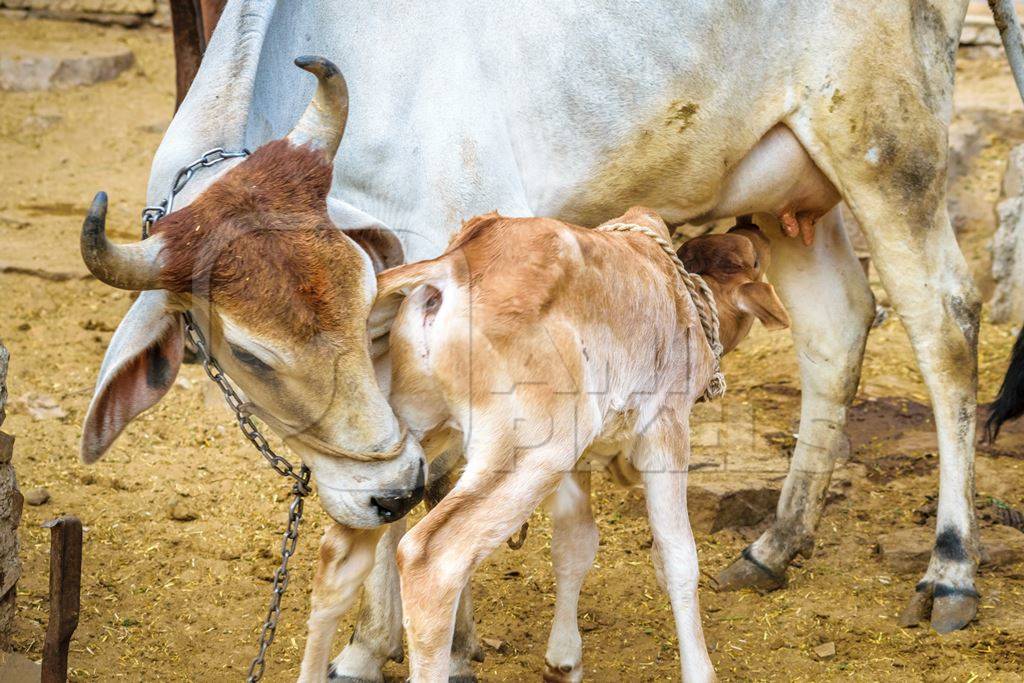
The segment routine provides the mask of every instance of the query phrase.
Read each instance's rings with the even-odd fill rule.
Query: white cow
[[[338,323],[350,340],[363,340],[374,265],[438,256],[463,219],[494,209],[511,216],[544,215],[591,225],[642,202],[676,223],[739,214],[762,214],[774,242],[771,278],[792,315],[803,393],[800,434],[774,523],[718,580],[724,588],[784,586],[786,566],[798,552],[810,551],[835,458],[844,450],[846,414],[856,388],[874,299],[832,205],[844,199],[863,226],[878,272],[911,338],[935,411],[941,463],[937,540],[929,568],[912,596],[904,621],[927,617],[940,633],[963,627],[976,613],[977,532],[972,502],[979,299],[952,232],[946,206],[947,141],[956,48],[968,0],[856,3],[838,0],[553,3],[285,2],[232,0],[226,7],[194,83],[154,159],[148,194],[149,204],[165,196],[176,170],[213,146],[255,148],[289,130],[310,97],[311,83],[298,80],[290,61],[299,54],[323,53],[347,75],[352,97],[347,133],[335,162],[329,216],[373,256],[348,259],[350,317]],[[418,467],[386,470],[389,481],[375,480],[367,464],[346,461],[345,453],[386,453],[402,446],[395,419],[383,413],[368,362],[349,362],[336,378],[375,407],[372,421],[360,417],[361,404],[333,396],[313,439],[296,438],[293,423],[275,412],[322,375],[302,363],[355,353],[352,347],[294,354],[258,314],[247,318],[202,297],[169,296],[154,276],[115,334],[86,424],[86,457],[98,458],[129,420],[158,400],[167,386],[138,369],[176,369],[181,305],[213,304],[198,318],[205,332],[227,340],[215,348],[252,402],[312,462],[320,491],[332,491],[329,511],[340,523],[366,527],[381,522],[365,497],[336,493],[357,471],[370,488],[414,481]],[[393,554],[401,530],[397,524],[380,544],[357,634],[333,666],[336,679],[380,680],[380,666],[402,651]],[[549,655],[552,675],[579,676],[578,640],[557,624]],[[1010,0],[991,0],[1019,83],[1024,56]],[[177,201],[186,206],[242,161],[201,172]],[[452,674],[471,677],[472,631],[463,618]],[[292,372],[291,384],[271,390],[252,361]],[[584,496],[571,496],[554,508],[575,519],[590,519]],[[821,214],[812,246],[779,238],[778,223],[806,235]],[[350,542],[364,561],[376,531]],[[136,249],[132,259],[150,258],[149,271],[159,272],[159,253]],[[363,568],[345,575],[350,583],[363,579]],[[556,562],[573,564],[571,553],[557,553]],[[358,440],[345,435],[348,423],[356,423]]]

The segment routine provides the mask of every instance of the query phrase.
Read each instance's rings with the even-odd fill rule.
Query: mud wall
[[[128,26],[138,26],[146,24],[162,26],[170,26],[170,15],[168,0],[0,0],[0,10],[8,14],[70,20],[79,20],[110,24],[118,24]]]

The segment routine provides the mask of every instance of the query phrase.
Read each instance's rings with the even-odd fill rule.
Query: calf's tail
[[[1020,417],[1024,412],[1024,330],[1022,330],[1015,342],[1012,352],[1010,362],[997,397],[991,406],[991,411],[986,423],[986,438],[990,443],[995,440],[1004,422]]]

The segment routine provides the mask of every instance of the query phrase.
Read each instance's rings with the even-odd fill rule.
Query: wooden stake
[[[67,679],[68,655],[71,639],[79,620],[82,553],[82,525],[79,519],[73,516],[65,516],[45,523],[42,527],[51,529],[50,576],[50,614],[44,644],[41,683],[65,683]]]

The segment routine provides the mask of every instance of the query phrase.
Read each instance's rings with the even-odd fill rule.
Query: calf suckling
[[[378,278],[378,307],[404,297],[390,328],[391,404],[410,434],[423,443],[428,459],[438,456],[453,439],[463,442],[467,467],[451,492],[403,537],[398,552],[403,607],[413,681],[448,681],[456,603],[474,568],[521,525],[548,496],[556,530],[573,526],[572,506],[557,503],[559,494],[588,495],[574,484],[576,466],[586,452],[619,453],[645,485],[657,573],[669,594],[676,620],[684,679],[707,680],[714,676],[703,639],[697,597],[697,553],[687,514],[685,490],[691,406],[704,395],[717,367],[714,336],[728,352],[747,334],[755,317],[772,329],[788,326],[788,316],[770,284],[760,281],[769,261],[768,241],[754,225],[692,239],[679,250],[692,284],[654,238],[671,239],[665,223],[652,211],[636,208],[595,230],[543,218],[506,218],[493,214],[470,220],[440,258],[393,268]],[[581,583],[596,550],[596,531],[583,528],[551,542],[559,585],[556,629],[548,655],[548,680],[578,680],[582,673],[575,613]],[[351,601],[351,581],[366,566],[372,545],[346,539],[341,531],[326,536],[313,597],[310,642],[329,641],[341,605]],[[333,580],[340,550],[363,559],[344,569],[350,581]],[[698,312],[698,307],[717,307],[717,329],[706,335]],[[581,547],[572,537],[593,537]]]

